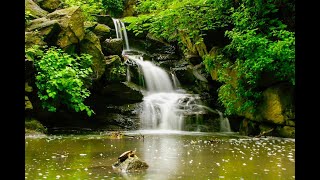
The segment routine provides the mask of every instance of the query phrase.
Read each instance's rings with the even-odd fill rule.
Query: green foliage
[[[81,9],[86,19],[86,21],[95,21],[96,19],[95,14],[100,14],[104,12],[105,10],[105,8],[102,3],[102,0],[62,0],[64,7],[66,7],[79,6]]]
[[[275,81],[288,81],[295,85],[295,34],[292,30],[292,17],[289,17],[291,12],[294,18],[294,5],[289,0],[241,0],[237,1],[229,0],[141,0],[136,10],[141,14],[136,17],[128,17],[123,20],[129,23],[127,29],[132,31],[137,35],[142,34],[152,33],[155,37],[167,40],[168,42],[177,41],[181,49],[187,50],[190,48],[182,38],[190,40],[193,45],[201,43],[209,31],[213,31],[226,29],[225,36],[230,39],[230,43],[224,47],[220,47],[220,51],[216,54],[211,56],[209,55],[201,56],[208,72],[216,70],[217,80],[225,84],[219,90],[219,100],[226,108],[227,114],[242,114],[245,112],[254,112],[255,107],[259,104],[261,96],[261,89],[260,84],[263,72],[275,75]],[[285,22],[291,23],[291,29],[285,23]],[[237,74],[231,76],[230,72],[234,72]]]
[[[120,66],[114,67],[111,69],[110,73],[109,77],[108,75],[109,80],[113,81],[116,80],[116,81],[121,79],[121,78],[126,76],[126,66],[122,63],[121,62]]]
[[[259,83],[262,79],[262,74],[267,72],[275,76],[274,81],[287,81],[295,85],[295,41],[294,32],[290,32],[285,24],[277,18],[278,9],[276,0],[261,1],[243,0],[237,8],[233,7],[230,9],[233,28],[225,32],[226,35],[232,42],[223,48],[218,57],[204,57],[204,64],[209,72],[213,70],[219,63],[221,64],[226,59],[230,59],[229,68],[234,69],[237,73],[237,82],[235,86],[230,86],[231,80],[225,77],[226,71],[220,67],[217,79],[229,85],[222,86],[219,91],[219,100],[225,105],[227,114],[240,114],[249,110],[253,113],[255,108],[260,101],[261,96],[261,92]],[[226,93],[229,91],[234,93]]]
[[[226,10],[231,4],[231,0],[224,1],[224,5],[221,9],[215,8],[216,2],[211,0],[173,0],[142,0],[137,7],[137,12],[143,13],[137,17],[126,18],[123,20],[131,24],[126,28],[133,31],[137,35],[145,31],[152,33],[156,37],[165,39],[168,41],[178,41],[182,46],[183,44],[180,35],[182,34],[188,38],[191,39],[194,44],[201,42],[206,30],[219,28],[227,26],[230,19],[229,17],[224,15],[227,11]]]
[[[38,89],[38,96],[42,102],[42,107],[50,111],[55,112],[57,108],[63,105],[78,112],[81,111],[86,111],[89,117],[93,112],[90,108],[84,104],[84,99],[90,95],[90,93],[85,87],[84,80],[86,80],[92,72],[91,67],[92,64],[91,59],[91,55],[86,54],[76,55],[70,55],[64,52],[60,49],[55,47],[51,47],[45,50],[41,54],[39,47],[35,47],[26,50],[26,54],[33,59],[37,71],[36,80],[36,85]],[[29,55],[33,52],[37,52],[33,55]]]
[[[120,17],[123,12],[124,4],[124,0],[102,0],[102,2],[103,6],[110,15],[114,17]]]

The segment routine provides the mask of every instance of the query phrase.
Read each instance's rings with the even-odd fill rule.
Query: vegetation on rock
[[[77,54],[70,55],[64,52],[60,49],[52,46],[43,50],[38,47],[40,46],[34,46],[34,47],[26,49],[26,54],[27,58],[33,60],[37,71],[36,80],[36,85],[38,89],[38,96],[42,102],[42,107],[48,111],[55,112],[57,108],[63,105],[70,109],[75,110],[76,112],[85,111],[89,117],[94,111],[88,106],[84,104],[84,99],[90,95],[90,91],[86,87],[85,81],[92,71],[91,68],[91,55],[87,54],[75,55]]]

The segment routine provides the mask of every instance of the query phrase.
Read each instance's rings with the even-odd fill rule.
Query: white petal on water
[[[250,157],[249,160],[252,160],[253,158],[254,157]]]
[[[244,166],[246,166],[246,163],[243,163]]]
[[[219,165],[220,167],[220,163],[216,163],[218,167]]]
[[[80,154],[80,156],[86,156],[88,154]]]
[[[224,178],[224,176],[219,176],[219,178]]]

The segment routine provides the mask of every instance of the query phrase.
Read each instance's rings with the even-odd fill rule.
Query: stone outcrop
[[[104,74],[105,68],[104,53],[103,55],[102,50],[99,39],[93,32],[90,31],[86,33],[84,38],[83,39],[80,44],[80,49],[82,53],[86,53],[91,55],[92,57],[92,65],[93,73],[92,78],[94,79],[98,79]]]
[[[49,13],[46,17],[47,19],[52,20],[58,20],[59,26],[60,24],[61,29],[60,33],[58,35],[57,42],[56,44],[61,48],[67,51],[67,49],[72,49],[83,39],[85,35],[84,26],[84,17],[81,10],[78,6],[68,8],[54,11],[55,12]]]

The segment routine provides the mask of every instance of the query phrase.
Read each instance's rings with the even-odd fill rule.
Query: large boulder
[[[29,12],[34,18],[40,18],[45,16],[49,13],[48,12],[44,10],[40,7],[32,0],[25,0],[25,12]]]
[[[84,25],[84,17],[82,13],[81,8],[77,6],[76,6],[68,8],[54,11],[55,12],[49,13],[46,17],[47,19],[52,20],[57,20],[61,28],[61,30],[58,36],[56,44],[60,47],[66,51],[69,49],[73,49],[84,37],[85,36]]]
[[[93,71],[94,79],[98,79],[104,74],[105,68],[105,64],[104,55],[103,55],[99,39],[93,32],[89,31],[88,31],[83,39],[80,44],[80,49],[81,53],[83,53],[90,54],[92,57],[92,63],[93,61],[92,67]]]
[[[40,7],[45,10],[49,12],[53,12],[55,10],[60,6],[61,2],[60,0],[36,0],[37,4],[39,4]]]

